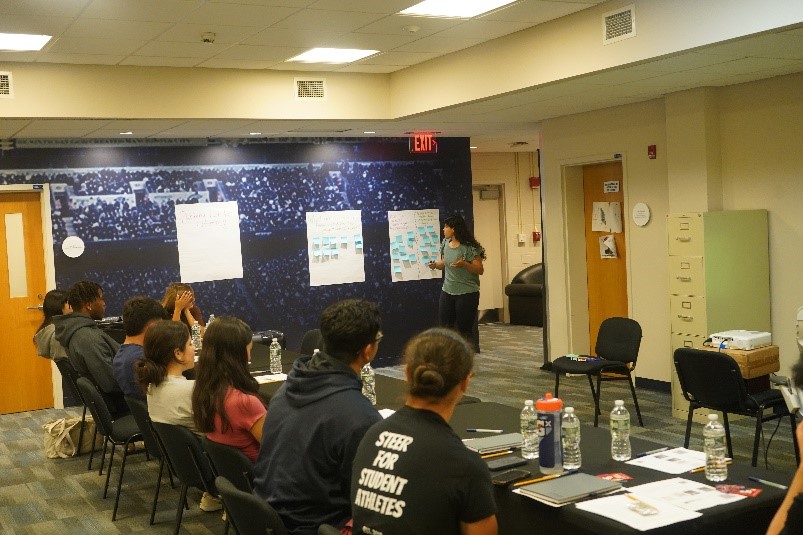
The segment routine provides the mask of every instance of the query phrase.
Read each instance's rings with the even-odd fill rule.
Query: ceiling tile
[[[439,33],[437,37],[456,38],[477,38],[485,40],[493,39],[516,32],[529,27],[530,23],[486,20],[482,19],[473,19],[445,30]]]
[[[94,0],[81,15],[85,17],[118,20],[163,22],[177,22],[181,20],[204,4],[204,0]]]
[[[54,63],[77,64],[112,65],[118,65],[125,57],[125,55],[105,54],[58,53],[48,53],[40,54],[36,61],[39,63]]]
[[[384,17],[383,15],[364,13],[324,10],[319,10],[305,9],[290,16],[276,24],[277,28],[304,29],[327,28],[332,31],[350,32],[376,21]]]
[[[202,58],[192,57],[169,57],[160,56],[156,57],[133,55],[127,57],[119,63],[122,65],[143,66],[150,67],[174,67],[185,68],[197,66],[202,61]]]
[[[518,2],[510,6],[499,9],[493,12],[477,18],[480,20],[488,20],[518,22],[525,22],[533,24],[538,24],[562,17],[589,7],[593,2],[583,3],[571,3],[559,1],[532,1],[528,2]]]
[[[415,17],[398,15],[393,15],[362,26],[356,31],[360,33],[372,33],[402,35],[407,35],[411,33],[419,37],[430,35],[452,27],[463,22],[457,19]],[[413,25],[419,29],[415,32],[411,32],[405,29]]]
[[[303,63],[295,62],[280,62],[270,67],[272,70],[289,71],[318,72],[333,72],[344,67],[340,64]]]
[[[272,7],[260,5],[226,4],[206,4],[192,13],[182,21],[186,23],[203,24],[211,26],[209,31],[214,31],[214,25],[266,27],[284,19],[299,10],[291,7]]]
[[[60,0],[56,2],[49,0],[37,0],[15,1],[7,0],[0,2],[0,15],[22,14],[52,16],[52,15],[74,17],[78,16],[87,4],[91,3],[91,0]]]
[[[43,53],[38,51],[13,52],[9,51],[0,51],[0,63],[6,62],[34,62]]]
[[[70,136],[82,136],[92,131],[102,127],[110,122],[109,120],[73,119],[39,119],[29,123],[21,132],[21,137],[34,137],[45,136],[49,137]]]
[[[7,139],[15,136],[20,131],[26,127],[31,121],[27,119],[0,119],[0,139]]]
[[[27,14],[23,15],[3,14],[0,18],[0,32],[7,33],[24,33],[40,35],[48,35],[55,36],[59,35],[67,29],[73,21],[74,17],[52,16]]]
[[[63,37],[54,41],[53,44],[47,47],[47,52],[51,54],[96,54],[100,52],[107,55],[128,55],[146,44],[146,40],[120,39],[112,39],[73,37]]]
[[[247,38],[241,44],[264,46],[278,46],[301,47],[306,49],[316,47],[343,34],[343,32],[336,31],[309,29],[296,29],[278,28],[273,26]]]
[[[196,66],[204,68],[222,68],[245,69],[252,69],[256,70],[272,68],[276,68],[278,62],[274,61],[248,60],[228,59],[219,59],[211,58],[200,63]]]
[[[204,24],[191,24],[181,23],[173,26],[158,36],[157,40],[169,42],[202,43],[202,36],[207,33],[214,33],[214,44],[232,44],[241,42],[249,38],[260,30],[252,26],[232,26],[216,25],[212,26]]]
[[[315,3],[316,0],[209,0],[210,3],[233,4],[244,4],[273,7],[282,7],[303,8],[308,7]]]
[[[338,72],[363,73],[375,73],[377,74],[394,72],[406,68],[406,66],[392,65],[374,65],[352,64],[338,70]]]
[[[111,39],[150,40],[158,36],[171,26],[166,22],[153,22],[131,21],[81,18],[76,21],[64,32],[63,36],[71,38],[98,38]]]
[[[268,61],[273,63],[286,60],[299,54],[305,51],[301,48],[279,47],[236,45],[221,52],[212,58],[215,60],[225,60],[229,59],[236,60],[245,60]]]
[[[209,58],[213,57],[230,46],[230,45],[214,43],[180,43],[157,41],[152,41],[137,50],[135,55],[139,56],[160,57],[173,58],[171,57],[190,58]]]
[[[772,33],[746,39],[742,39],[718,45],[711,46],[698,51],[702,54],[721,55],[732,57],[743,57],[747,56],[771,58],[794,59],[803,59],[803,28],[784,32]]]
[[[356,64],[371,65],[411,65],[423,62],[438,56],[438,53],[425,53],[403,52],[396,52],[392,51],[372,56]]]
[[[309,6],[314,9],[335,10],[339,10],[370,13],[393,14],[417,4],[420,0],[317,0]]]
[[[411,35],[389,35],[358,33],[348,33],[332,39],[320,41],[320,46],[339,48],[354,48],[366,50],[371,50],[388,51],[411,42],[417,38]]]
[[[229,119],[217,119],[215,120],[198,120],[186,121],[161,131],[159,135],[166,135],[172,137],[215,137],[218,132],[230,130],[252,122],[251,120]]]
[[[437,53],[441,55],[464,49],[482,43],[482,39],[450,37],[452,38],[441,37],[441,34],[425,37],[401,46],[395,49],[395,51],[404,52],[420,52]]]

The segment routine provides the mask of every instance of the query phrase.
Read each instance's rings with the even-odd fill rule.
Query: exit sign
[[[409,138],[409,149],[410,153],[437,153],[437,146],[438,148],[437,139],[432,134],[416,134]]]

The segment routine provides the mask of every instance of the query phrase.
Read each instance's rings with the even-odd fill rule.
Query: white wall
[[[569,281],[566,275],[566,255],[569,245],[566,241],[562,184],[563,171],[566,167],[609,157],[615,153],[623,154],[626,194],[623,210],[627,222],[631,316],[641,323],[644,333],[637,375],[669,382],[671,369],[668,287],[667,245],[665,217],[669,210],[669,181],[666,160],[666,146],[682,146],[681,140],[667,138],[665,101],[660,99],[647,102],[548,120],[542,126],[543,177],[545,230],[548,239],[550,344],[553,357],[569,352],[588,349],[572,347],[568,310]],[[762,208],[769,210],[770,226],[770,264],[773,342],[781,347],[781,373],[787,373],[797,358],[794,313],[803,303],[803,267],[800,259],[803,248],[803,154],[800,148],[803,137],[803,73],[713,90],[709,96],[716,100],[711,108],[718,116],[719,143],[706,143],[718,150],[722,180],[722,208],[728,210]],[[652,211],[652,220],[645,228],[635,227],[629,215],[636,202],[645,202]],[[658,157],[654,160],[647,159],[647,145],[657,144]],[[673,159],[683,157],[673,153]]]

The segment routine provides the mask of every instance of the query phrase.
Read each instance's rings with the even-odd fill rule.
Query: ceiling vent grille
[[[636,36],[635,19],[635,6],[631,5],[622,10],[606,13],[603,17],[603,44],[606,45]]]
[[[13,98],[13,90],[11,74],[10,72],[0,72],[0,98]]]
[[[305,100],[326,100],[326,82],[322,79],[303,79],[295,78],[295,87],[296,99]]]

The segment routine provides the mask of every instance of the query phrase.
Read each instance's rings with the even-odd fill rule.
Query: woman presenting
[[[427,264],[431,268],[443,270],[445,274],[439,305],[439,322],[441,326],[453,328],[460,332],[467,340],[474,340],[475,350],[479,350],[474,335],[474,325],[479,302],[479,276],[484,273],[483,261],[486,257],[485,251],[469,230],[464,219],[459,215],[452,215],[445,220],[443,226],[444,239],[441,245],[441,259]]]

